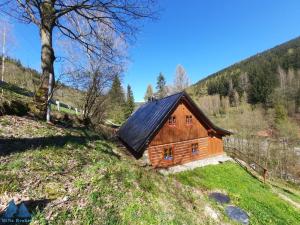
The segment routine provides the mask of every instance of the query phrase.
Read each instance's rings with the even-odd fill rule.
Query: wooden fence
[[[300,140],[293,140],[285,138],[281,138],[275,139],[262,137],[252,136],[251,135],[246,137],[236,136],[231,136],[224,139],[224,147],[232,156],[234,153],[236,157],[239,158],[247,163],[251,164],[253,168],[256,167],[256,170],[261,170],[259,171],[262,176],[264,172],[263,168],[267,168],[268,178],[278,178],[295,183],[300,183]]]
[[[265,183],[268,174],[268,170],[264,167],[258,163],[246,154],[236,148],[232,147],[225,146],[225,151],[236,161],[240,164],[242,162],[238,161],[241,160],[246,163],[249,167],[255,171],[260,175],[263,177]]]

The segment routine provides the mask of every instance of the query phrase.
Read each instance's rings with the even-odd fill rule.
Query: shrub
[[[275,123],[277,124],[281,122],[281,121],[285,121],[287,118],[287,111],[282,104],[276,104],[275,107]]]

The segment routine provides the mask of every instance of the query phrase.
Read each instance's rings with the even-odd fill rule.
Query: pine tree
[[[158,97],[161,98],[165,97],[167,95],[167,91],[165,78],[161,72],[157,78],[157,87],[156,85],[157,93]]]
[[[276,104],[275,107],[275,123],[278,124],[281,122],[286,121],[288,117],[288,114],[286,108],[281,104]]]
[[[262,61],[261,65],[255,64],[252,65],[249,71],[249,79],[250,87],[248,93],[250,98],[250,102],[256,104],[256,103],[260,103],[267,104],[268,100],[268,99],[274,90],[275,87],[277,82],[276,77],[271,69],[270,64],[268,61]]]
[[[118,76],[116,76],[113,81],[111,89],[109,92],[109,95],[111,103],[116,104],[123,105],[125,104],[124,93],[123,88],[122,90],[121,82]]]
[[[126,107],[126,111],[125,115],[127,119],[132,113],[134,111],[135,105],[133,93],[130,85],[128,85],[127,88],[127,92]]]
[[[148,101],[150,97],[151,98],[153,95],[153,89],[151,84],[150,83],[147,87],[147,88],[144,98],[145,101]]]
[[[126,106],[125,97],[124,92],[121,85],[121,82],[118,76],[116,76],[113,81],[112,87],[111,88],[108,94],[110,103],[110,107],[108,112],[108,116],[113,122],[117,123],[121,123],[125,120]]]

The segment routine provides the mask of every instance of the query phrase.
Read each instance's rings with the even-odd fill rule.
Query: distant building
[[[181,92],[158,100],[154,99],[143,105],[134,113],[129,118],[122,126],[117,133],[118,137],[131,153],[137,158],[145,158],[149,164],[156,168],[168,167],[214,156],[224,154],[222,137],[231,134],[230,132],[218,127],[211,122],[197,106],[186,92]]]

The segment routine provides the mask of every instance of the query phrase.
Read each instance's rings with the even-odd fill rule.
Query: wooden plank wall
[[[213,137],[209,137],[209,146],[208,144],[209,153],[210,155],[214,155],[218,154],[223,153],[223,141],[221,137],[215,136],[211,136]]]
[[[191,140],[174,143],[170,144],[154,146],[148,148],[148,150],[150,161],[153,167],[167,167],[173,165],[186,163],[195,160],[201,159],[207,157],[208,153],[208,138],[201,138],[199,139]],[[164,152],[163,151],[165,147],[170,147],[168,146],[172,146],[173,150],[173,159],[171,160],[165,160],[164,157]],[[199,152],[196,154],[192,154],[191,147],[191,145],[197,143],[198,143],[199,147]]]
[[[170,126],[166,120],[166,122],[150,143],[149,146],[154,146],[163,144],[172,143],[188,140],[195,139],[202,137],[207,137],[208,133],[204,126],[202,125],[190,111],[185,103],[180,103],[172,115],[175,115],[176,119],[176,125],[174,126]],[[186,122],[186,115],[192,115],[192,125],[187,125]]]
[[[223,153],[223,142],[221,136],[209,136],[207,129],[196,118],[193,114],[191,109],[189,109],[186,103],[182,101],[178,106],[172,115],[176,116],[176,125],[171,127],[168,123],[168,119],[150,143],[147,148],[149,156],[150,161],[153,167],[166,167],[179,164],[183,164],[189,162],[205,158]],[[165,160],[163,155],[164,147],[173,147],[173,160]],[[196,154],[192,154],[192,150],[191,145],[197,143],[199,147],[199,152]],[[192,125],[186,125],[186,115],[192,115]]]

